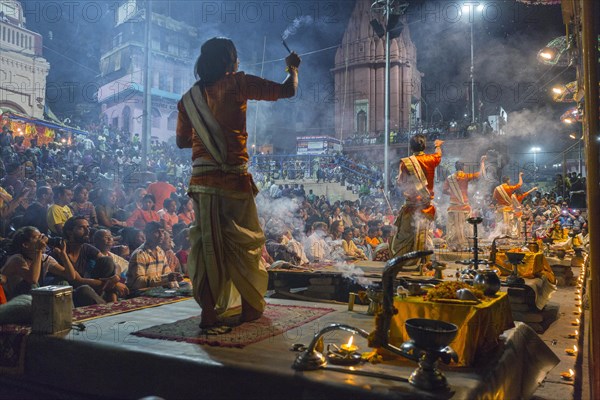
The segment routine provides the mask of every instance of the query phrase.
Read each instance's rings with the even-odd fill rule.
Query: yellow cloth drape
[[[392,320],[390,331],[390,343],[397,346],[410,339],[405,329],[404,322],[411,318],[425,318],[446,321],[459,326],[458,334],[449,346],[456,351],[459,359],[457,366],[472,366],[478,355],[483,355],[495,348],[499,341],[499,335],[506,330],[514,327],[509,301],[506,293],[499,293],[496,297],[476,305],[451,304],[426,301],[421,297],[395,298],[394,305],[398,312]]]
[[[265,238],[259,222],[252,193],[240,193],[241,199],[206,193],[192,193],[196,221],[190,228],[191,251],[188,260],[188,270],[193,281],[194,297],[202,308],[200,292],[205,286],[206,279],[216,305],[216,312],[220,315],[240,304],[240,295],[254,310],[263,311],[266,304],[264,298],[268,282],[268,273],[260,261]],[[209,192],[215,189],[207,188]]]
[[[527,279],[540,278],[545,275],[549,282],[556,285],[556,279],[550,266],[542,252],[532,253],[534,252],[526,252],[523,261],[523,263],[518,265],[518,271],[520,276]],[[496,256],[496,262],[512,272],[513,266],[509,262],[504,252],[498,252]],[[507,275],[509,274],[504,272],[503,275]]]

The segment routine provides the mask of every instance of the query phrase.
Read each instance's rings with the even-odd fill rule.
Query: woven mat
[[[7,324],[5,325],[0,325],[0,373],[23,374],[27,338],[31,333],[31,326],[27,325]],[[73,323],[79,323],[102,317],[124,313],[181,301],[189,299],[180,297],[165,298],[153,297],[137,297],[134,298],[106,304],[93,305],[84,307],[74,308],[72,316]]]
[[[173,297],[169,298],[157,297],[138,297],[130,299],[124,300],[111,303],[94,305],[76,308],[73,309],[73,321],[74,323],[87,321],[92,319],[119,314],[162,305],[181,301],[189,299],[189,297]]]
[[[231,332],[219,335],[208,335],[202,334],[199,328],[200,317],[198,316],[177,321],[172,323],[159,325],[144,329],[133,333],[133,335],[149,338],[185,342],[206,345],[224,347],[242,348],[246,346],[278,335],[289,330],[305,324],[333,311],[331,308],[323,308],[268,304],[262,317],[255,321],[249,322],[233,327]]]

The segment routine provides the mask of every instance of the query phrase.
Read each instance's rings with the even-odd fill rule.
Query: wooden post
[[[598,2],[590,0],[580,0],[581,8],[582,46],[582,60],[585,97],[585,111],[583,123],[583,131],[586,148],[587,196],[588,218],[590,245],[589,263],[590,269],[590,329],[589,341],[590,345],[590,363],[589,374],[591,398],[600,398],[600,314],[600,271],[596,271],[600,266],[600,219],[597,212],[600,206],[599,186],[600,180],[599,169],[598,114],[598,52],[597,48],[598,40],[598,21],[600,17],[598,10]]]

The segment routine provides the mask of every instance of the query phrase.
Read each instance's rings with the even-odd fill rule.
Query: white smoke
[[[344,262],[339,262],[334,265],[337,271],[341,273],[343,277],[351,280],[357,284],[366,287],[371,286],[371,281],[364,276],[364,271],[360,268],[355,266],[355,265]]]
[[[290,36],[296,34],[297,32],[302,26],[312,24],[313,20],[313,18],[312,17],[308,15],[304,15],[295,19],[294,20],[291,25],[286,28],[282,35],[282,39],[285,40]]]

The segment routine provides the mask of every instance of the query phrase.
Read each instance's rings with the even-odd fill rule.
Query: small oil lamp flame
[[[567,349],[565,350],[568,355],[575,356],[577,354],[578,350],[577,346],[575,345],[574,344],[573,349]]]
[[[575,373],[572,369],[569,369],[568,372],[563,372],[560,374],[563,380],[572,381],[574,377]]]
[[[571,322],[571,325],[575,326],[579,326],[580,325],[580,321],[578,317],[576,320],[575,318],[575,320]]]
[[[350,354],[356,352],[359,346],[353,345],[353,336],[351,336],[347,344],[342,344],[340,347],[341,350],[346,354]]]
[[[578,330],[575,330],[575,332],[571,334],[568,335],[569,338],[578,338]]]

